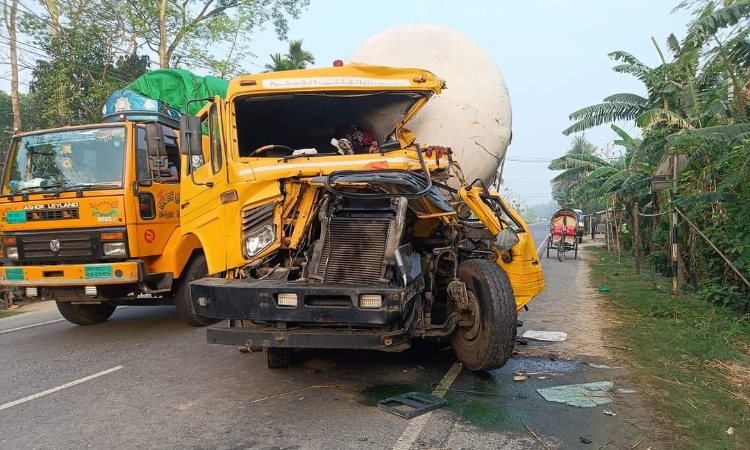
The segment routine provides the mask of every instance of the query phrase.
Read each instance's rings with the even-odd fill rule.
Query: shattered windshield
[[[122,187],[125,151],[125,129],[122,125],[98,128],[86,128],[29,135],[14,139],[9,152],[8,163],[9,168],[3,181],[2,194],[8,194],[24,191],[82,187],[100,187],[104,186]]]

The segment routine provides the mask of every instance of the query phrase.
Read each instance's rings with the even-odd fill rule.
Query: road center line
[[[540,252],[543,247],[546,243],[549,238],[549,235],[545,237],[537,249],[537,254],[538,256]]]
[[[64,321],[66,319],[57,319],[55,320],[54,320],[23,326],[6,330],[4,330],[0,331],[0,334],[3,334],[12,332],[31,328],[48,324]]]
[[[0,405],[0,410],[8,409],[12,407],[59,391],[111,373],[123,368],[123,366],[116,366],[116,367],[99,372],[73,381],[32,395]]]
[[[393,450],[409,450],[417,439],[419,435],[431,416],[431,411],[408,421],[409,423],[404,431],[393,447]],[[435,389],[432,391],[432,395],[439,397],[443,397],[446,393],[457,377],[462,369],[462,365],[458,362],[454,363]]]

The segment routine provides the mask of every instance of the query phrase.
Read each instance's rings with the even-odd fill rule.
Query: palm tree
[[[294,40],[290,41],[288,53],[286,55],[286,59],[294,69],[304,69],[310,64],[314,64],[315,60],[314,55],[310,52],[302,49],[302,39],[298,40]]]
[[[271,63],[265,65],[266,72],[293,70],[306,68],[310,64],[314,64],[315,59],[312,53],[302,48],[302,40],[293,40],[289,42],[289,47],[288,51],[284,56],[279,53],[270,55]]]
[[[597,152],[597,147],[593,144],[586,138],[585,134],[574,136],[570,147],[567,152],[568,155],[575,154],[580,154],[593,155]]]

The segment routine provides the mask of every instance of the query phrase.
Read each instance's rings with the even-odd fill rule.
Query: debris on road
[[[589,365],[591,367],[599,369],[613,369],[613,367],[607,365],[601,364],[590,363],[586,364]]]
[[[518,382],[525,381],[528,377],[524,375],[520,374],[516,374],[513,378],[513,381]]]
[[[605,285],[598,289],[601,291],[599,292],[607,293],[611,292],[611,290],[609,286]]]
[[[604,410],[602,411],[605,415],[612,416],[617,416],[617,413],[614,412],[609,410]]]
[[[527,424],[524,424],[525,427],[540,444],[547,450],[551,450],[549,446],[543,441],[541,439]]]
[[[337,384],[330,384],[328,385],[315,385],[283,393],[273,395],[257,399],[250,402],[251,404],[256,403],[267,400],[280,397],[297,393],[304,391],[313,389],[330,388],[341,387]]]
[[[541,341],[561,342],[567,340],[567,333],[563,332],[547,331],[541,331],[527,330],[522,336],[523,338],[536,340]]]
[[[583,436],[580,436],[580,442],[584,444],[591,444],[592,442],[591,440]]]
[[[537,389],[537,391],[546,401],[561,403],[572,406],[581,407],[592,407],[613,402],[610,393],[613,388],[613,382],[608,381],[598,382],[580,384],[566,385],[547,388]]]
[[[730,427],[724,432],[728,435],[733,435],[735,431],[733,427]]]
[[[409,392],[400,395],[387,398],[378,402],[378,408],[395,415],[408,419],[413,418],[433,410],[447,406],[448,400],[430,394],[418,392]]]

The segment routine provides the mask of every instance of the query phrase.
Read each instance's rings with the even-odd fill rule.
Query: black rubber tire
[[[551,241],[551,236],[550,236],[547,241],[547,246],[546,257],[549,258],[551,246],[552,246]]]
[[[294,361],[294,348],[269,348],[267,347],[263,349],[264,354],[264,358],[269,369],[273,369],[288,368],[292,366]]]
[[[72,302],[60,301],[56,301],[58,310],[65,319],[73,324],[85,326],[98,324],[104,322],[112,316],[117,306],[108,303],[94,304],[73,304]]]
[[[200,327],[215,324],[221,320],[208,318],[196,314],[192,306],[189,283],[208,276],[208,270],[205,255],[200,254],[193,257],[185,270],[182,274],[174,300],[174,304],[176,305],[178,314],[183,321],[192,326]]]
[[[574,259],[577,259],[578,247],[578,242],[576,242],[574,246]]]
[[[463,366],[472,371],[480,371],[497,369],[504,366],[513,353],[517,330],[517,313],[515,299],[512,287],[506,273],[493,261],[480,259],[463,261],[458,267],[458,277],[465,283],[470,294],[474,296],[479,307],[480,315],[476,330],[460,327],[451,336],[454,353]]]
[[[558,243],[557,250],[557,257],[560,262],[563,262],[565,258],[565,247],[566,243],[565,243],[563,238],[561,237],[560,243]]]

